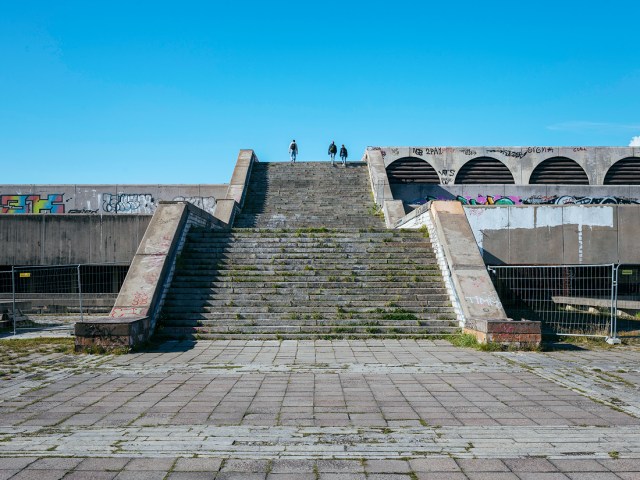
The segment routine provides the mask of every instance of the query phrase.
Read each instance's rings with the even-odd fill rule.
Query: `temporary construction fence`
[[[640,324],[635,315],[640,309],[640,297],[631,299],[626,294],[624,298],[619,298],[620,285],[624,286],[622,292],[633,291],[638,296],[638,271],[637,266],[609,264],[597,265],[525,266],[490,266],[488,269],[507,314],[510,318],[536,320],[542,323],[543,332],[561,335],[606,337],[615,343],[622,323],[624,334],[636,334],[640,329]]]
[[[129,266],[120,264],[103,264],[97,265],[75,264],[73,265],[38,266],[10,266],[0,270],[0,326],[12,329],[14,334],[24,330],[57,329],[70,330],[77,321],[82,321],[86,315],[107,314],[113,305],[128,270]]]

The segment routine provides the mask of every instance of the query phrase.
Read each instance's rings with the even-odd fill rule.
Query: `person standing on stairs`
[[[334,165],[335,160],[335,156],[337,152],[337,146],[336,146],[334,141],[332,141],[329,147],[328,152],[329,155],[331,160],[331,164]]]
[[[298,147],[296,142],[294,138],[289,147],[289,152],[292,164],[296,162],[296,160],[298,152]]]
[[[342,164],[346,166],[346,160],[348,156],[348,153],[346,148],[344,144],[342,144],[340,151],[340,156],[342,163]]]

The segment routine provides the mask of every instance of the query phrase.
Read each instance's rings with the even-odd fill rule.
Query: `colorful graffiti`
[[[626,204],[640,204],[640,199],[634,198],[614,196],[605,196],[601,197],[593,196],[573,196],[565,195],[563,196],[532,196],[522,200],[522,204],[533,205],[563,205],[567,204],[586,205],[617,204],[623,205]]]
[[[3,214],[25,214],[36,213],[34,214],[49,213],[56,214],[65,213],[64,194],[59,194],[37,195],[29,194],[31,195],[4,195],[0,196],[0,212]]]
[[[464,205],[595,205],[614,204],[618,205],[631,204],[640,204],[640,199],[634,198],[611,196],[598,197],[594,196],[533,196],[527,197],[491,195],[471,197],[458,195],[442,196],[437,197],[429,195],[429,196],[411,201],[409,205],[422,205],[434,200],[455,200],[460,202]]]

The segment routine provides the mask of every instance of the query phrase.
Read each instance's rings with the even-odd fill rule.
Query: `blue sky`
[[[239,148],[253,148],[262,161],[286,161],[290,139],[298,140],[301,160],[325,160],[329,142],[346,143],[352,160],[359,159],[367,145],[628,145],[640,132],[640,66],[637,29],[633,26],[640,17],[640,1],[580,2],[569,1],[505,2],[332,1],[316,2],[254,1],[110,2],[0,0],[0,183],[228,183]]]

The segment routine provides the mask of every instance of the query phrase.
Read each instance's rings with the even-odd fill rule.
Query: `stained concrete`
[[[68,355],[54,351],[25,356],[0,383],[0,478],[184,478],[290,479],[295,478],[413,478],[514,478],[636,478],[640,472],[640,431],[637,366],[640,356],[637,346],[623,346],[614,350],[586,349],[581,351],[488,353],[453,347],[445,340],[383,340],[345,341],[232,341],[168,342],[151,351],[123,356]],[[8,364],[11,358],[0,340],[0,362]]]

